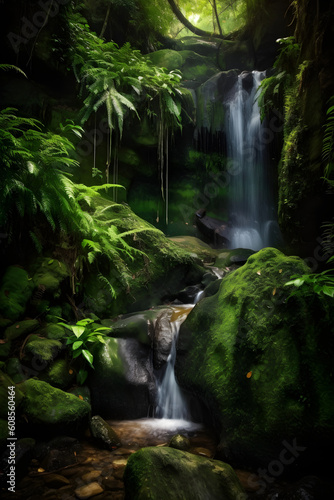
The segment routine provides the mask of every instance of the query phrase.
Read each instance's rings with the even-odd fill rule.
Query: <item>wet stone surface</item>
[[[75,452],[75,462],[55,470],[44,470],[45,460],[34,458],[30,462],[27,475],[17,483],[15,493],[2,489],[0,497],[5,500],[68,500],[73,499],[124,500],[124,493],[123,474],[129,456],[144,446],[166,446],[174,434],[180,432],[187,436],[195,453],[197,447],[205,447],[209,455],[213,454],[216,444],[214,437],[197,424],[191,424],[182,421],[171,425],[162,419],[142,419],[136,421],[108,422],[121,438],[122,446],[113,450],[102,449],[92,437],[88,437],[80,443]],[[181,432],[178,426],[183,424],[184,428]]]

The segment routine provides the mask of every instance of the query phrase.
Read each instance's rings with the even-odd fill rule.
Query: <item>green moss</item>
[[[59,325],[55,324],[49,324],[40,332],[49,339],[57,340],[61,340],[67,337],[69,332],[65,330],[65,328]]]
[[[129,458],[124,475],[126,498],[130,500],[142,500],[146,499],[159,500],[171,499],[180,500],[191,498],[199,500],[233,499],[245,500],[247,498],[233,469],[227,464],[216,460],[212,460],[168,447],[164,448],[147,447],[138,451]]]
[[[14,324],[9,327],[5,330],[5,338],[8,340],[12,340],[16,339],[20,337],[25,337],[39,328],[40,324],[39,324],[38,320],[25,320],[23,321],[14,323]]]
[[[55,259],[42,257],[44,258],[38,259],[34,266],[34,270],[33,281],[35,286],[40,288],[44,292],[51,294],[54,298],[58,298],[60,295],[60,284],[67,278],[69,278],[69,272],[65,264]]]
[[[6,374],[0,371],[0,418],[7,418],[8,406],[8,387],[15,387],[15,407],[18,411],[23,398],[23,394],[20,387],[16,386],[12,379]]]
[[[66,389],[74,378],[74,374],[69,374],[69,367],[68,362],[64,359],[60,359],[52,363],[46,375],[46,381],[53,386],[62,389]]]
[[[185,388],[199,394],[213,411],[223,429],[225,445],[233,451],[239,447],[239,452],[255,456],[262,446],[275,453],[281,444],[282,437],[302,435],[308,441],[311,429],[316,429],[320,435],[330,428],[334,436],[334,429],[331,420],[334,416],[334,387],[330,373],[330,356],[319,354],[323,350],[331,352],[324,337],[333,329],[328,314],[328,304],[317,299],[287,299],[289,291],[284,285],[291,275],[308,272],[307,266],[298,257],[287,257],[275,249],[267,248],[249,257],[246,264],[223,278],[218,293],[201,301],[190,314],[181,328],[178,347],[177,372],[178,379]]]
[[[0,293],[0,314],[9,319],[15,321],[22,317],[25,311],[26,305],[32,293],[33,288],[33,284],[26,271],[20,267],[10,266],[6,270],[1,282]]]
[[[37,358],[41,361],[47,363],[51,362],[55,358],[62,347],[62,343],[58,340],[49,339],[41,338],[36,335],[32,335],[29,339],[25,346],[25,353]]]
[[[174,243],[187,251],[191,254],[195,256],[205,262],[213,262],[216,258],[219,251],[213,249],[207,244],[201,240],[195,237],[191,236],[175,236],[175,237],[168,238]]]
[[[90,405],[77,397],[71,394],[66,393],[59,389],[53,387],[49,384],[45,382],[33,379],[30,379],[20,384],[20,388],[25,396],[23,407],[23,411],[31,424],[40,424],[61,427],[69,424],[78,423],[87,416],[90,410]]]

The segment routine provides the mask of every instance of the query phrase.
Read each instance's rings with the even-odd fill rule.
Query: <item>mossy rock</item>
[[[40,361],[46,363],[50,363],[57,356],[63,345],[59,340],[41,338],[37,335],[33,335],[29,339],[25,346],[24,350],[26,355],[30,355],[30,357],[36,358]]]
[[[27,272],[22,268],[14,266],[9,266],[6,270],[1,282],[0,293],[0,313],[3,317],[12,321],[16,321],[23,316],[26,308],[26,305],[31,296],[34,286]]]
[[[177,434],[172,437],[168,445],[169,447],[180,450],[184,451],[188,451],[190,449],[191,445],[189,438],[186,437],[180,434]]]
[[[45,381],[49,383],[49,384],[53,386],[64,390],[69,386],[71,382],[74,378],[74,372],[70,373],[70,369],[68,363],[65,359],[57,359],[52,363],[45,376]]]
[[[227,250],[219,253],[215,261],[215,266],[221,268],[228,267],[234,265],[242,265],[246,262],[249,257],[255,253],[253,250],[238,248],[239,249]]]
[[[155,500],[183,500],[187,499],[200,500],[230,500],[234,499],[245,500],[247,497],[232,467],[225,463],[167,447],[162,448],[154,447],[148,447],[142,449],[130,456],[124,474],[124,483],[127,500],[144,500],[148,499]]]
[[[110,317],[122,313],[147,309],[161,304],[164,297],[175,293],[186,286],[200,282],[204,271],[199,262],[185,250],[174,244],[160,231],[139,217],[126,204],[116,204],[100,196],[95,196],[93,209],[104,210],[101,216],[105,222],[107,228],[108,224],[116,226],[120,232],[138,230],[137,234],[131,237],[131,243],[136,249],[142,251],[133,254],[133,260],[128,259],[124,261],[118,260],[119,270],[115,269],[105,274],[106,281],[101,282],[99,278],[99,272],[91,272],[86,278],[83,284],[84,299],[83,306],[88,311],[96,314],[100,317]],[[111,285],[116,292],[117,298],[113,297],[110,290]]]
[[[109,424],[98,415],[92,417],[90,424],[90,429],[93,436],[96,441],[101,445],[106,448],[111,450],[117,448],[121,446],[121,440],[117,434]]]
[[[90,405],[86,402],[73,395],[52,386],[46,382],[34,379],[29,379],[19,385],[21,390],[25,396],[22,407],[22,411],[26,416],[30,428],[34,431],[40,432],[44,431],[52,433],[55,432],[70,433],[81,428],[83,424],[87,424],[87,418],[90,411]]]
[[[329,297],[305,296],[287,298],[292,288],[284,286],[293,274],[307,274],[308,268],[299,257],[287,257],[276,249],[266,248],[248,258],[247,263],[221,280],[220,287],[216,295],[200,300],[181,327],[179,336],[176,372],[179,383],[187,390],[197,394],[212,412],[214,421],[219,423],[218,428],[222,430],[221,449],[240,464],[249,461],[267,462],[277,457],[281,449],[283,440],[294,439],[308,447],[308,453],[299,459],[304,460],[308,454],[312,455],[312,448],[334,442],[334,382],[332,373],[333,333],[333,302]]]
[[[8,404],[8,387],[15,387],[15,406],[17,410],[19,408],[23,398],[23,394],[21,390],[13,381],[8,375],[0,371],[0,418],[7,418]]]
[[[33,282],[39,293],[45,293],[55,298],[59,298],[61,294],[60,287],[61,283],[67,278],[69,278],[70,275],[66,265],[58,260],[50,258],[43,257],[43,258],[38,259],[34,266]]]
[[[12,325],[5,330],[5,338],[8,340],[12,340],[16,339],[20,337],[25,337],[31,333],[37,330],[40,326],[39,320],[25,320],[23,321],[17,322]]]
[[[51,323],[52,324],[47,324],[39,333],[49,339],[56,340],[61,340],[65,339],[68,335],[70,330],[66,330],[63,326],[57,324]]]
[[[209,245],[198,238],[191,236],[175,236],[175,237],[168,238],[174,243],[187,251],[191,254],[202,260],[202,261],[207,263],[214,262],[217,256],[219,251],[210,247]]]
[[[153,64],[159,67],[163,67],[170,71],[182,68],[183,63],[183,59],[182,55],[178,52],[174,50],[168,49],[163,49],[151,53],[147,55],[147,56]]]

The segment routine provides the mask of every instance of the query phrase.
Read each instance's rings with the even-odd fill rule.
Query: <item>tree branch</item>
[[[179,8],[176,4],[174,0],[168,0],[168,2],[173,12],[179,21],[187,28],[196,35],[206,37],[212,37],[226,39],[228,38],[226,37],[221,34],[217,34],[210,32],[202,30],[193,25],[182,13]]]

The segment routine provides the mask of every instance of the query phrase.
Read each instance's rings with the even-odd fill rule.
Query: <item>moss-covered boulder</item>
[[[0,371],[0,418],[8,419],[8,406],[9,396],[12,396],[11,400],[13,400],[15,400],[15,409],[19,409],[21,403],[23,399],[23,394],[19,387],[15,384],[9,375]],[[15,393],[14,399],[13,398],[13,390]],[[8,389],[13,387],[15,389]]]
[[[143,500],[147,499],[156,500],[183,500],[187,499],[200,500],[245,500],[247,497],[233,469],[227,464],[216,460],[212,460],[168,447],[166,448],[148,447],[140,450],[129,458],[124,474],[125,491],[127,500]]]
[[[12,340],[16,339],[20,337],[25,337],[39,328],[40,324],[37,320],[34,319],[30,320],[26,320],[15,323],[7,328],[6,329],[4,335],[7,340]]]
[[[86,402],[73,395],[56,388],[45,382],[34,379],[28,379],[19,386],[25,397],[21,407],[28,423],[30,432],[53,434],[61,432],[62,434],[71,433],[82,430],[84,424],[88,423],[88,415],[90,411],[90,405]]]
[[[308,273],[308,268],[299,257],[287,257],[276,249],[266,248],[248,258],[247,263],[224,278],[217,293],[201,300],[181,326],[176,366],[177,377],[182,386],[198,395],[210,410],[222,433],[221,447],[224,453],[240,463],[258,460],[266,462],[278,457],[283,446],[282,442],[296,443],[308,449],[300,459],[310,455],[313,459],[318,457],[313,448],[334,442],[334,384],[332,367],[333,345],[333,299],[314,296],[295,296],[286,300],[291,290],[284,285],[293,274]]]
[[[33,334],[29,339],[26,344],[24,350],[25,354],[30,358],[34,358],[45,364],[50,363],[54,359],[55,359],[62,347],[62,343],[58,340],[49,339],[41,338],[37,335]]]
[[[1,282],[0,291],[0,315],[13,321],[17,320],[23,316],[25,311],[26,305],[31,296],[34,286],[32,281],[27,272],[20,267],[14,266],[9,266],[6,270]]]
[[[56,359],[50,366],[47,372],[43,378],[50,384],[55,387],[62,389],[66,389],[74,379],[75,376],[73,371],[69,367],[68,361],[65,359]]]
[[[45,257],[41,257],[34,263],[33,270],[33,282],[36,288],[36,294],[39,294],[39,297],[47,296],[51,296],[55,298],[59,298],[61,294],[60,286],[65,279],[69,277],[69,272],[66,265],[60,261],[56,259]]]

